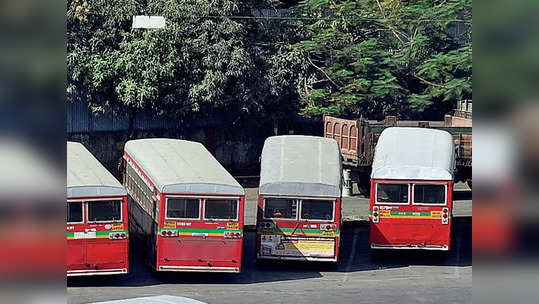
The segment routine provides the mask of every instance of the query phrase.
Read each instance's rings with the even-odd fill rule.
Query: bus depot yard
[[[262,153],[259,188],[244,188],[212,155],[202,144],[190,141],[161,138],[130,140],[126,144],[120,168],[124,187],[80,144],[68,143],[68,172],[68,214],[67,227],[68,259],[68,294],[70,302],[81,303],[165,295],[186,297],[210,303],[238,303],[286,301],[328,303],[356,303],[359,295],[370,301],[394,299],[399,302],[436,301],[469,302],[471,294],[471,192],[467,184],[459,183],[453,188],[454,151],[453,140],[448,132],[415,128],[388,128],[381,134],[374,159],[370,199],[359,196],[342,196],[342,165],[337,141],[328,138],[296,135],[276,136],[266,139]],[[397,153],[387,147],[402,147],[404,142],[417,142]],[[429,148],[417,141],[424,138],[436,144]],[[389,217],[376,212],[383,207],[391,210]],[[433,192],[425,196],[427,187],[443,187]]]
[[[67,282],[68,303],[88,303],[111,300],[161,295],[171,295],[187,297],[208,303],[409,303],[428,302],[451,303],[471,303],[472,290],[471,221],[458,219],[454,221],[451,251],[447,252],[417,251],[413,250],[403,251],[383,252],[378,256],[369,247],[369,234],[368,225],[345,225],[342,234],[342,245],[340,259],[336,264],[288,261],[281,262],[273,261],[257,264],[255,252],[256,232],[245,232],[243,272],[237,274],[209,273],[156,273],[146,266],[138,254],[131,250],[131,271],[127,276],[79,277],[70,277]],[[462,202],[456,202],[457,207]]]
[[[415,251],[411,250],[384,252],[372,251],[369,247],[369,234],[368,221],[369,199],[359,195],[354,185],[354,196],[342,198],[343,227],[340,260],[336,264],[288,261],[273,261],[257,263],[255,249],[256,235],[255,228],[258,188],[245,188],[245,238],[243,246],[243,259],[242,272],[238,274],[208,273],[157,273],[148,268],[135,248],[130,250],[130,273],[126,275],[91,277],[69,277],[68,282],[68,303],[84,303],[158,295],[173,295],[186,297],[209,303],[282,303],[286,302],[305,303],[381,303],[394,302],[398,303],[437,302],[470,302],[472,293],[471,221],[472,215],[471,191],[465,183],[456,183],[454,191],[454,224],[452,229],[451,252]]]

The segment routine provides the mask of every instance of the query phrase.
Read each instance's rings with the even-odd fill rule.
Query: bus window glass
[[[233,220],[237,219],[238,205],[237,200],[208,199],[205,201],[204,216],[205,219],[216,219],[229,220]]]
[[[67,223],[79,223],[83,222],[83,206],[82,202],[68,202],[67,205]]]
[[[421,204],[445,204],[445,185],[414,185],[414,203]]]
[[[297,209],[297,201],[292,199],[270,198],[265,199],[264,218],[277,218],[292,219],[296,219]]]
[[[121,221],[121,201],[96,201],[94,202],[88,202],[88,222],[102,222],[117,221]]]
[[[168,218],[175,219],[173,218],[180,219],[199,219],[199,209],[200,203],[199,199],[170,198],[167,200],[167,204],[166,217]]]
[[[377,183],[377,188],[376,203],[385,203],[404,204],[408,203],[408,184],[399,184]]]
[[[301,205],[301,219],[308,220],[333,220],[333,210],[334,202],[327,200],[302,200]]]

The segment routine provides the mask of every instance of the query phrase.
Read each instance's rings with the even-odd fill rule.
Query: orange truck
[[[351,170],[351,179],[357,183],[360,192],[366,195],[370,195],[370,177],[376,144],[383,130],[390,127],[421,127],[441,130],[449,132],[452,136],[455,144],[456,162],[455,182],[467,182],[470,187],[472,186],[472,135],[471,118],[458,115],[461,111],[455,111],[455,115],[446,115],[444,121],[398,121],[395,116],[387,116],[383,121],[370,120],[362,118],[354,120],[345,119],[329,116],[324,116],[324,137],[335,139],[339,145],[343,161],[343,168]]]

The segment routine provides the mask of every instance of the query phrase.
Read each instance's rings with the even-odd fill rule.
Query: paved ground
[[[392,251],[375,255],[368,247],[368,226],[349,226],[343,230],[343,244],[340,261],[336,264],[298,263],[272,263],[256,264],[254,255],[255,235],[252,231],[247,233],[244,248],[244,259],[243,272],[239,274],[201,274],[183,273],[153,274],[133,253],[131,269],[132,273],[126,276],[106,277],[72,278],[68,279],[68,303],[81,303],[157,295],[169,295],[189,297],[212,304],[223,303],[425,303],[471,303],[472,288],[471,221],[462,219],[456,219],[453,232],[452,250],[445,255],[438,252]]]
[[[369,199],[359,194],[356,187],[353,197],[343,197],[343,208],[342,212],[344,221],[368,221],[369,205]],[[472,217],[472,192],[465,183],[458,183],[455,188],[454,195],[454,217]],[[246,195],[245,216],[244,220],[246,225],[256,225],[257,199],[257,188],[246,188]]]
[[[368,225],[345,225],[343,232],[343,241],[339,264],[330,264],[283,262],[257,264],[255,260],[255,232],[246,232],[243,269],[242,274],[175,273],[156,274],[142,264],[138,254],[131,250],[131,273],[127,276],[72,278],[68,280],[68,303],[83,303],[157,295],[170,295],[187,297],[213,304],[222,303],[371,303],[471,303],[472,266],[471,242],[472,192],[463,184],[456,185],[452,249],[449,253],[410,251],[391,251],[375,254],[368,247]],[[343,198],[343,218],[349,223],[361,223],[368,219],[368,199],[356,193],[353,197]],[[257,188],[246,188],[245,224],[255,225]]]

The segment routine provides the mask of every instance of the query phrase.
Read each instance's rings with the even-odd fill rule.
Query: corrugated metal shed
[[[69,102],[67,105],[67,133],[85,133],[92,132],[125,131],[129,129],[129,117],[126,115],[114,115],[111,113],[101,115],[92,113],[87,104],[81,101]],[[156,115],[150,111],[142,111],[135,116],[134,123],[134,129],[140,131],[146,131],[164,129],[176,129],[180,127],[179,122],[175,120]]]
[[[114,115],[111,113],[101,115],[92,113],[87,104],[81,101],[67,103],[67,133],[70,134],[98,132],[104,132],[127,131],[129,128],[129,117],[126,115]],[[158,115],[154,112],[147,110],[141,111],[134,117],[134,131],[170,130],[182,128],[181,120]],[[233,119],[232,114],[226,111],[216,111],[203,118],[198,119],[194,119],[194,124],[190,123],[189,127],[196,127],[217,126],[223,124],[224,121]]]

